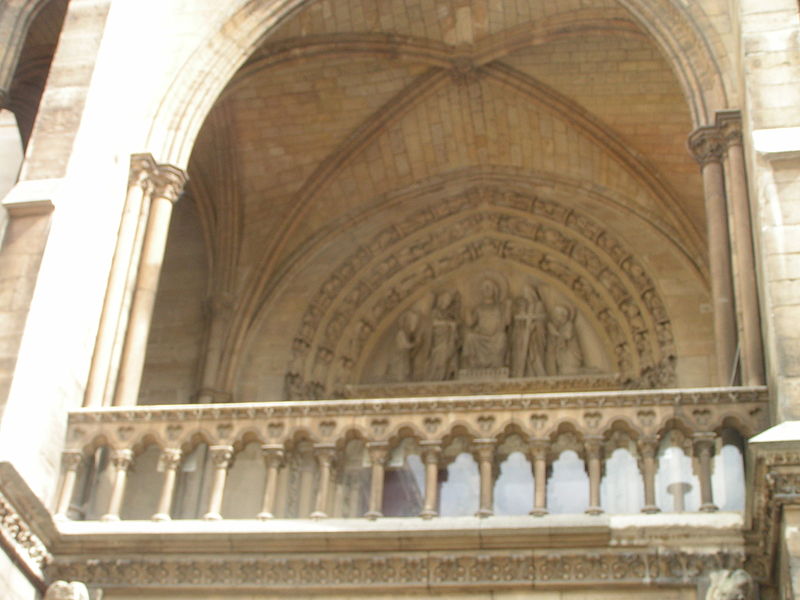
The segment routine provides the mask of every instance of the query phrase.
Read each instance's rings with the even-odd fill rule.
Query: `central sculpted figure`
[[[481,284],[481,301],[472,311],[466,323],[468,328],[464,335],[461,366],[468,369],[500,368],[505,366],[507,349],[507,334],[506,330],[509,317],[509,307],[500,297],[500,290],[497,283],[486,277]]]

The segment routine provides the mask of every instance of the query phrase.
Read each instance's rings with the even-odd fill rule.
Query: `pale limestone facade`
[[[7,0],[0,7],[0,416],[0,584],[7,598],[133,598],[422,597],[527,599],[800,597],[800,387],[800,223],[800,8],[795,0],[160,0]]]

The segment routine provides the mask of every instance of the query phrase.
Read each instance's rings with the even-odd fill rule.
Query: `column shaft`
[[[493,515],[493,488],[494,484],[493,467],[495,440],[491,439],[480,439],[475,442],[478,460],[480,477],[480,497],[479,508],[477,516],[482,517],[487,517]]]
[[[601,456],[601,439],[587,439],[586,446],[590,490],[589,506],[585,512],[589,514],[600,514],[604,511],[600,505],[600,487],[602,471]]]
[[[647,439],[640,442],[640,453],[642,457],[642,472],[644,487],[644,505],[641,512],[648,513],[655,513],[661,510],[656,506],[655,487],[655,483],[656,463],[655,458],[657,447],[657,440]]]
[[[125,491],[127,476],[132,460],[133,454],[130,449],[114,450],[111,457],[111,462],[115,470],[115,475],[108,507],[106,514],[100,518],[104,521],[115,521],[119,520],[119,515]]]
[[[160,497],[156,512],[152,517],[152,520],[159,521],[171,520],[170,516],[173,499],[178,468],[181,460],[181,451],[178,449],[165,449],[160,458],[160,461],[164,476]]]
[[[83,457],[82,453],[75,451],[65,451],[63,454],[63,462],[65,466],[65,471],[54,517],[59,520],[67,519],[77,477],[77,471],[82,461]]]
[[[223,518],[220,513],[221,509],[226,479],[227,471],[230,466],[233,453],[233,447],[228,445],[220,445],[218,446],[211,446],[209,449],[214,468],[211,491],[209,498],[208,509],[203,518],[207,520],[219,520]]]
[[[368,510],[365,516],[370,519],[376,519],[383,516],[382,512],[385,470],[385,463],[388,453],[388,444],[385,442],[373,442],[367,444],[371,463],[371,475],[369,505]]]
[[[441,444],[437,442],[433,443],[427,443],[423,442],[423,447],[422,456],[425,467],[425,494],[423,510],[420,516],[427,519],[432,518],[438,515],[437,504],[438,506],[438,473],[439,461],[441,453]]]
[[[267,474],[262,509],[258,516],[259,519],[265,520],[274,518],[274,511],[276,503],[277,489],[279,470],[284,456],[283,447],[279,445],[263,445],[262,449],[267,470]]]
[[[713,497],[711,477],[711,458],[713,453],[714,441],[714,433],[702,433],[700,434],[695,434],[695,450],[698,461],[699,471],[698,476],[700,484],[701,504],[700,511],[707,512],[713,512],[718,510],[713,501]]]
[[[534,507],[530,514],[536,516],[542,516],[547,514],[546,501],[547,455],[547,446],[548,444],[546,440],[533,440],[531,443],[531,453],[533,461],[534,471],[534,484],[535,488],[534,497]]]
[[[154,189],[137,274],[127,331],[123,348],[114,403],[121,406],[128,406],[137,404],[146,349],[161,269],[163,262],[171,217],[173,204],[178,198],[185,182],[185,176],[182,171],[168,166],[160,166],[153,177]]]
[[[689,145],[701,167],[704,186],[711,283],[714,323],[717,375],[717,385],[730,385],[732,380],[736,350],[736,324],[734,311],[728,223],[722,162],[722,140],[716,128],[704,127],[693,132],[689,139]]]
[[[315,507],[314,511],[310,516],[313,518],[327,518],[327,512],[332,466],[335,449],[326,445],[315,448],[319,469],[319,482]]]
[[[741,120],[737,110],[724,113],[718,113],[717,122],[722,132],[726,147],[725,167],[730,215],[735,279],[735,286],[741,334],[740,349],[742,372],[742,384],[752,386],[763,385],[765,380],[759,304],[758,298],[752,230],[752,222],[741,134]]]

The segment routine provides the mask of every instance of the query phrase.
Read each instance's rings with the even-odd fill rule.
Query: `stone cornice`
[[[554,394],[531,394],[484,396],[461,396],[400,399],[327,400],[211,405],[112,407],[97,409],[78,409],[70,413],[69,422],[73,425],[84,423],[102,423],[153,422],[159,420],[186,421],[324,416],[409,414],[458,411],[481,412],[497,410],[556,409],[568,408],[670,406],[705,404],[752,403],[766,404],[768,400],[767,387],[733,387],[729,388],[703,388],[664,390],[635,390],[600,392],[574,392]]]

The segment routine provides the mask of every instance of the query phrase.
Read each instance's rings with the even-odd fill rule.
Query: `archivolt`
[[[482,185],[451,198],[443,199],[397,223],[383,229],[339,264],[310,300],[293,343],[294,359],[288,369],[287,380],[303,386],[303,394],[316,398],[338,394],[341,384],[354,383],[365,352],[419,293],[441,279],[481,259],[507,260],[551,283],[572,299],[603,333],[609,354],[614,356],[618,371],[629,379],[647,378],[674,356],[671,323],[653,281],[639,262],[608,231],[578,211],[548,200]]]

